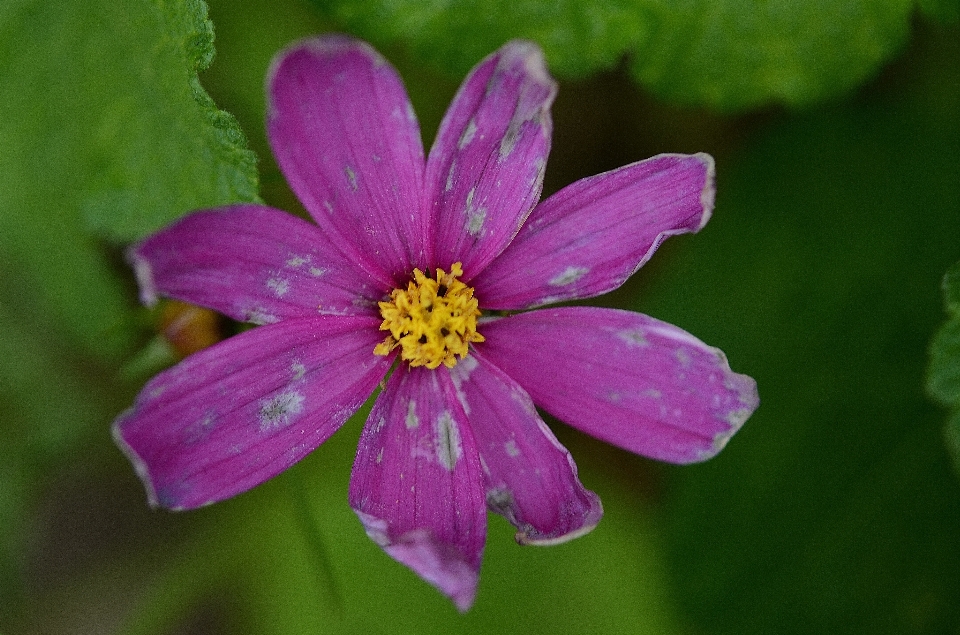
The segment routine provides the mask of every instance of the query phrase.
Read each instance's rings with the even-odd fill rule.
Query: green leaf
[[[313,0],[318,7],[347,28],[381,46],[399,43],[412,49],[418,57],[460,76],[479,60],[511,38],[535,39],[544,49],[553,72],[564,79],[615,67],[624,56],[630,56],[635,78],[658,95],[675,101],[732,110],[755,107],[773,102],[797,106],[828,99],[848,91],[872,76],[905,43],[914,6],[912,0],[782,0],[748,4],[737,0],[618,0],[542,2],[538,0],[468,0],[454,4],[413,0]]]
[[[945,432],[945,438],[946,444],[954,463],[955,468],[960,472],[960,407],[953,412],[946,425]]]
[[[104,0],[51,3],[40,0],[15,0],[0,7],[0,173],[0,261],[5,278],[0,284],[0,300],[27,322],[49,317],[57,333],[91,350],[114,355],[130,344],[129,310],[135,294],[117,274],[131,278],[118,256],[103,239],[90,236],[90,229],[111,242],[139,237],[194,208],[256,198],[257,185],[254,158],[232,116],[217,110],[199,85],[196,74],[213,58],[212,33],[203,2],[152,1],[132,3]]]
[[[117,240],[137,239],[191,210],[228,203],[257,200],[256,160],[233,116],[218,109],[199,83],[197,73],[207,68],[214,57],[212,24],[206,17],[206,3],[199,1],[154,0],[152,9],[136,22],[119,21],[112,36],[121,40],[115,51],[107,53],[115,64],[104,84],[110,99],[95,136],[97,161],[106,166],[89,187],[84,206],[85,217],[96,231]],[[147,47],[142,41],[151,33],[156,43]],[[116,83],[122,77],[136,80]]]
[[[933,96],[960,63],[954,30],[913,60],[903,73],[914,80],[891,93],[877,89],[853,103],[774,120],[749,136],[734,162],[718,158],[717,206],[708,228],[683,243],[689,251],[637,308],[682,326],[726,352],[733,368],[756,377],[762,405],[719,457],[701,466],[673,470],[669,537],[675,588],[697,631],[719,634],[884,633],[896,634],[957,632],[960,626],[960,490],[943,446],[942,415],[923,395],[927,342],[943,316],[936,285],[960,247],[959,199],[960,121]]]
[[[956,315],[960,314],[960,260],[948,270],[943,279],[942,286],[946,308],[950,312]]]
[[[922,13],[931,18],[945,24],[960,22],[960,0],[918,0],[918,6]]]
[[[575,76],[614,66],[625,51],[642,40],[649,27],[647,16],[641,6],[632,0],[606,0],[588,3],[577,0],[563,0],[547,3],[534,0],[505,1],[491,0],[469,0],[452,5],[436,2],[364,0],[336,0],[332,2],[315,2],[319,7],[360,35],[380,44],[398,41],[410,46],[423,58],[461,77],[481,59],[511,38],[525,38],[537,41],[545,50],[553,71],[564,76]]]
[[[51,472],[51,467],[96,434],[102,441],[106,433],[105,426],[118,407],[113,399],[117,386],[105,379],[104,369],[87,359],[80,359],[61,342],[48,342],[51,331],[44,322],[25,324],[9,312],[6,305],[0,304],[0,410],[0,492],[0,621],[17,612],[23,603],[17,595],[23,588],[24,551],[37,536],[30,528],[31,514],[35,512],[35,502]]]
[[[952,413],[945,427],[945,440],[956,468],[960,472],[960,261],[949,269],[943,278],[942,285],[945,307],[950,316],[947,322],[939,329],[930,346],[930,360],[928,368],[927,389],[930,395],[939,402],[951,409]]]
[[[943,404],[952,408],[960,408],[960,263],[956,263],[948,272],[943,279],[944,300],[948,311],[952,314],[950,319],[943,325],[934,338],[930,350],[930,363],[928,371],[928,390],[933,397]]]
[[[725,110],[752,108],[774,101],[792,106],[804,106],[848,92],[871,77],[906,42],[913,8],[911,0],[856,0],[743,2],[739,0],[693,0],[682,3],[671,3],[657,12],[656,27],[633,60],[633,72],[640,82],[662,97],[682,103],[710,105]]]

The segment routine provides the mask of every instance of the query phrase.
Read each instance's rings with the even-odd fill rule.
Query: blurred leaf
[[[573,0],[546,3],[533,0],[510,2],[499,0],[469,0],[460,3],[370,0],[314,0],[319,7],[360,35],[380,44],[399,41],[412,47],[423,57],[461,77],[481,59],[510,39],[520,37],[535,40],[545,49],[553,71],[564,76],[582,75],[616,65],[624,52],[641,41],[649,29],[648,9],[634,0],[604,0],[589,3]]]
[[[960,471],[960,261],[949,269],[943,279],[942,287],[946,309],[950,317],[937,333],[931,344],[927,383],[928,392],[941,403],[952,410],[952,415],[946,424],[945,439],[956,467]]]
[[[660,96],[677,102],[709,105],[724,110],[745,109],[773,102],[801,107],[846,93],[874,75],[906,42],[914,4],[908,0],[857,0],[744,2],[737,0],[692,0],[659,12],[657,26],[633,60],[633,70],[639,81]]]
[[[918,0],[918,4],[921,11],[926,15],[942,23],[956,23],[960,18],[960,0]]]
[[[512,37],[533,39],[544,48],[552,71],[566,79],[616,66],[624,55],[631,55],[635,77],[645,86],[666,99],[730,110],[750,108],[773,102],[797,106],[828,99],[852,89],[873,75],[905,42],[914,5],[910,0],[781,0],[748,4],[735,0],[689,0],[679,3],[662,0],[541,1],[471,0],[455,3],[414,0],[313,0],[318,7],[356,33],[382,46],[399,42],[413,49],[418,56],[459,76]]]
[[[134,295],[122,287],[103,245],[86,233],[92,228],[113,241],[137,237],[194,208],[257,197],[254,159],[232,117],[216,109],[197,81],[196,73],[212,60],[212,33],[203,2],[154,1],[129,3],[110,0],[51,3],[38,0],[14,0],[0,6],[0,176],[0,262],[6,278],[0,285],[0,298],[25,322],[50,315],[56,328],[90,350],[116,355],[129,341],[128,304]]]
[[[945,405],[954,408],[960,407],[960,262],[945,275],[943,283],[944,299],[951,317],[935,336],[930,349],[930,362],[928,388],[932,396]]]
[[[955,315],[960,315],[960,262],[956,262],[946,273],[943,280],[942,285],[944,297],[944,301],[947,311]]]
[[[948,450],[954,462],[955,467],[960,472],[960,408],[956,408],[946,424],[945,433],[945,438]]]
[[[93,0],[53,3],[36,0],[10,0],[0,3],[0,411],[0,599],[0,615],[23,606],[10,598],[23,578],[23,547],[34,537],[28,531],[37,500],[55,466],[98,432],[102,448],[109,443],[108,423],[123,395],[107,363],[129,349],[134,335],[132,274],[120,261],[118,250],[90,229],[113,241],[136,237],[194,207],[256,197],[255,161],[231,117],[216,110],[197,82],[196,72],[210,63],[212,34],[203,2]]]
[[[0,438],[4,439],[0,446],[0,621],[22,604],[14,596],[21,590],[23,551],[30,538],[28,521],[52,458],[59,458],[88,438],[95,425],[109,419],[112,401],[104,397],[111,386],[97,366],[88,363],[82,365],[65,350],[56,350],[40,336],[37,323],[30,328],[16,320],[0,303],[0,413]]]
[[[113,239],[124,240],[136,239],[194,209],[257,199],[256,160],[233,116],[218,109],[199,83],[197,73],[207,68],[214,57],[212,23],[206,18],[207,6],[200,0],[155,0],[136,12],[126,3],[109,34],[114,47],[101,52],[101,62],[111,61],[97,78],[104,103],[94,135],[95,148],[90,150],[101,166],[84,203],[84,211],[91,226]]]
[[[762,406],[720,457],[701,466],[672,471],[676,494],[668,532],[675,583],[683,608],[702,633],[934,633],[960,630],[960,492],[942,444],[941,417],[922,391],[928,338],[943,317],[936,285],[960,247],[958,164],[960,160],[960,122],[940,94],[960,65],[957,32],[934,34],[935,44],[901,70],[913,80],[888,95],[878,89],[856,103],[775,122],[754,135],[735,163],[718,161],[718,197],[714,218],[703,233],[688,240],[689,256],[648,295],[642,309],[680,325],[727,352],[734,368],[757,378]]]

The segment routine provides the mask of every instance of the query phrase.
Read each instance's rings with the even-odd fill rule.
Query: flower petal
[[[574,183],[539,204],[510,245],[475,281],[476,294],[484,308],[516,310],[560,301],[594,296],[617,288],[644,264],[667,237],[700,230],[712,214],[714,195],[714,161],[706,154],[686,155],[664,154]]]
[[[428,160],[426,183],[434,202],[433,221],[437,227],[435,266],[445,268],[455,261],[462,262],[467,281],[504,249],[539,199],[545,165],[551,142],[552,122],[549,110],[556,93],[556,85],[546,70],[542,52],[534,43],[513,40],[479,63],[465,80],[444,118]]]
[[[236,205],[191,214],[133,246],[127,254],[137,274],[143,303],[154,304],[158,294],[214,309],[237,320],[265,324],[287,318],[314,316],[320,314],[376,314],[376,303],[387,292],[342,254],[316,226],[284,212],[259,205]]]
[[[268,75],[268,133],[273,153],[294,192],[324,231],[335,237],[335,242],[373,274],[392,281],[391,286],[408,277],[413,268],[427,266],[428,227],[423,202],[424,155],[417,121],[402,82],[395,69],[368,44],[344,36],[332,35],[303,40],[280,53],[274,61]]]
[[[670,462],[685,463],[706,460],[719,452],[759,404],[754,379],[732,372],[723,353],[678,328],[644,315],[618,310],[583,307],[569,307],[534,311],[488,322],[481,327],[487,341],[477,345],[477,349],[524,387],[538,405],[576,428],[635,453]]]
[[[411,568],[425,580],[450,597],[462,612],[471,606],[475,595],[486,532],[486,520],[480,463],[471,430],[447,372],[400,366],[392,374],[374,406],[361,437],[351,480],[349,498],[369,536],[392,557]]]
[[[602,506],[596,494],[585,489],[577,478],[577,469],[573,459],[542,420],[528,394],[514,381],[475,350],[449,371],[462,405],[470,420],[484,469],[488,509],[504,516],[518,529],[516,540],[522,544],[557,544],[585,534],[594,528],[602,516]]]
[[[366,399],[386,373],[393,358],[373,356],[372,350],[380,338],[377,320],[371,318],[322,316],[287,320],[247,331],[202,351],[154,377],[141,392],[132,408],[114,421],[114,437],[135,466],[146,487],[151,505],[186,510],[215,502],[245,491],[288,468],[326,440]]]

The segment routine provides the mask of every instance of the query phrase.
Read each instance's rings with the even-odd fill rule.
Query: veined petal
[[[508,244],[538,200],[542,190],[542,178],[551,141],[552,122],[549,110],[556,93],[556,85],[547,72],[542,53],[534,43],[513,40],[477,65],[465,80],[445,116],[428,160],[426,181],[428,194],[433,197],[433,221],[436,226],[435,266],[443,268],[456,261],[462,262],[467,281],[489,263]]]
[[[428,265],[428,228],[423,201],[424,158],[418,123],[400,78],[394,68],[368,44],[344,36],[332,35],[302,40],[276,57],[269,71],[267,129],[273,153],[294,192],[324,231],[329,232],[341,248],[377,277],[390,281],[390,286],[407,277],[414,268]]]
[[[282,211],[258,205],[235,205],[191,214],[133,246],[127,254],[136,272],[143,302],[150,305],[161,295],[212,308],[237,320],[265,324],[288,318],[331,314],[340,315],[357,314],[376,315],[376,304],[387,291],[341,253],[318,228],[303,220]]]
[[[113,430],[116,441],[130,458],[146,487],[151,505],[178,510],[203,506],[243,492],[290,467],[326,440],[366,399],[386,374],[393,357],[376,357],[371,351],[380,338],[376,318],[322,316],[313,318],[292,319],[246,331],[191,356],[148,381],[132,407],[115,421]]]
[[[471,422],[485,474],[487,505],[490,510],[502,515],[518,529],[516,540],[522,544],[557,544],[588,533],[602,518],[602,507],[598,496],[584,488],[577,478],[577,469],[573,459],[541,419],[529,395],[514,381],[475,350],[449,371],[461,403]]]
[[[644,264],[668,236],[699,231],[712,214],[714,195],[714,161],[706,154],[686,155],[664,154],[574,183],[539,204],[506,250],[473,281],[483,308],[517,310],[560,301],[594,296],[617,288]]]
[[[471,606],[475,595],[486,532],[486,521],[481,468],[473,435],[447,372],[401,366],[394,371],[372,409],[360,441],[351,479],[349,498],[368,535],[392,557],[409,567],[452,599],[462,612]]]
[[[568,307],[533,311],[485,323],[481,329],[487,341],[476,345],[478,350],[518,382],[539,405],[563,421],[587,433],[635,453],[670,462],[685,463],[705,460],[717,454],[759,405],[755,380],[731,371],[724,354],[678,328],[644,315],[618,310],[581,307]]]

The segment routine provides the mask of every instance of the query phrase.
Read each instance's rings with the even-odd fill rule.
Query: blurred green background
[[[960,6],[956,1],[603,1],[418,3],[399,0],[213,0],[144,2],[3,0],[0,17],[0,633],[526,633],[960,633],[960,487],[943,432],[948,414],[924,393],[931,342],[945,320],[940,278],[960,256]],[[673,239],[623,289],[589,303],[639,310],[682,327],[726,352],[734,369],[757,378],[762,406],[716,460],[680,468],[634,457],[550,422],[579,463],[581,480],[603,498],[606,517],[592,534],[555,548],[519,547],[503,519],[492,517],[477,603],[466,616],[368,540],[345,500],[361,415],[295,468],[246,495],[182,515],[149,510],[137,477],[110,439],[109,426],[153,370],[170,361],[121,258],[123,245],[194,208],[257,198],[295,213],[299,209],[268,152],[263,127],[263,78],[271,56],[293,39],[333,29],[370,39],[403,74],[428,144],[465,70],[512,36],[540,41],[560,82],[546,194],[575,180],[661,152],[710,152],[717,158],[718,190],[715,216],[701,234]],[[957,369],[960,347],[946,329],[933,350],[940,368]]]

